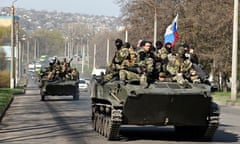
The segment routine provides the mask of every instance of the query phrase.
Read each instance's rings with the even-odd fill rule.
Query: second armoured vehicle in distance
[[[78,87],[79,81],[77,80],[58,80],[52,81],[41,79],[40,82],[40,90],[41,100],[44,101],[46,96],[73,96],[73,100],[79,100],[79,85]]]
[[[92,121],[94,130],[104,136],[109,140],[119,139],[119,130],[121,125],[144,125],[165,126],[170,125],[174,126],[177,134],[181,136],[189,136],[197,138],[210,139],[212,138],[219,124],[219,109],[217,104],[213,102],[210,93],[210,87],[205,84],[196,84],[190,83],[186,85],[182,85],[175,82],[156,82],[152,84],[147,88],[145,88],[139,84],[139,81],[132,80],[125,83],[118,81],[109,82],[103,85],[96,81],[93,85],[91,93],[92,105]]]

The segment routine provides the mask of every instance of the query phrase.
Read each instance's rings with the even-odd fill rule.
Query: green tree
[[[8,27],[0,27],[0,45],[7,43],[10,43],[10,33],[11,35],[10,31],[10,28]],[[6,54],[3,49],[0,49],[0,69],[1,71],[6,69],[6,63],[7,65],[6,60]]]
[[[11,35],[10,27],[0,27],[0,45],[4,44],[5,43],[10,43],[10,39]]]
[[[6,54],[3,49],[0,48],[0,70],[2,71],[6,69]]]

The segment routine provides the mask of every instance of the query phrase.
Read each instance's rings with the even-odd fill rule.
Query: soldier
[[[155,45],[156,45],[156,50],[160,50],[163,46],[162,42],[158,40]]]
[[[163,47],[157,51],[156,56],[156,60],[155,58],[156,63],[155,64],[155,68],[156,74],[155,74],[157,78],[158,79],[162,77],[165,77],[167,75],[166,71],[167,73],[166,66],[167,68],[168,58],[168,52],[166,48],[164,47]]]
[[[47,78],[48,80],[52,80],[54,76],[54,71],[53,73],[54,69],[54,63],[55,63],[52,59],[49,63],[48,71]]]
[[[184,53],[186,58],[190,58],[189,49],[189,45],[185,43],[184,45],[183,43]]]
[[[200,81],[204,83],[209,84],[209,81],[208,81],[206,73],[203,71],[199,64],[197,55],[194,53],[194,49],[191,47],[190,47],[186,44],[182,45],[184,46],[185,59],[189,59],[189,60],[192,64],[192,70],[193,68],[192,72],[194,73],[192,73],[194,76],[195,79],[196,77],[196,80],[190,80],[194,77],[191,78],[190,75],[191,73],[187,73],[188,75],[188,80],[193,81],[194,81],[198,82],[200,78]]]
[[[79,78],[79,73],[76,68],[73,68],[72,72],[71,73],[71,79],[74,80],[78,80]]]
[[[140,68],[141,70],[141,74],[142,72],[140,79],[140,83],[145,84],[147,84],[147,88],[152,81],[153,83],[153,77],[154,63],[154,59],[153,54],[150,53],[150,49],[152,45],[153,44],[149,41],[144,41],[143,46],[137,53],[137,62],[136,62]]]
[[[191,62],[198,65],[199,63],[198,58],[195,52],[194,53],[194,49],[195,48],[191,47],[189,49],[190,58]]]
[[[165,80],[165,79],[167,75],[167,71],[168,57],[168,52],[166,48],[164,46],[159,52],[160,66],[160,70],[158,71],[159,73],[157,75],[159,80]]]
[[[189,59],[187,59],[182,63],[181,67],[181,71],[183,74],[184,78],[191,82],[196,83],[200,83],[200,81],[201,83],[200,78],[196,70],[194,69],[193,64]]]
[[[123,47],[123,43],[121,39],[116,39],[115,41],[115,45],[117,49],[117,51],[116,51],[114,56],[112,60],[112,62],[108,68],[107,67],[106,75],[104,75],[102,84],[103,83],[107,82],[115,77],[118,77],[119,75],[119,70],[121,69],[121,65],[124,60],[129,56],[129,52],[128,48]]]
[[[58,59],[55,67],[56,74],[55,77],[57,79],[61,79],[61,68],[62,68],[61,64],[59,60]]]
[[[119,72],[119,79],[124,81],[132,79],[140,79],[139,75],[140,71],[140,68],[139,70],[136,64],[136,57],[137,57],[136,53],[133,49],[129,49],[129,57],[125,60],[123,62],[121,66],[121,70]]]
[[[188,81],[184,80],[183,75],[184,74],[180,72],[180,67],[181,63],[180,62],[178,58],[177,60],[176,53],[172,53],[172,56],[167,65],[167,70],[169,74],[171,79],[173,80],[171,81],[176,81],[180,84],[184,84]]]

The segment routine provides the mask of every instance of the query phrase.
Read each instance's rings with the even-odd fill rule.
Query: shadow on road
[[[199,139],[186,137],[179,137],[175,132],[173,127],[156,127],[152,126],[144,127],[136,127],[132,126],[134,127],[122,127],[120,130],[120,135],[123,137],[120,139],[128,141],[142,140],[167,141],[171,141],[190,142],[210,142],[203,139]],[[238,142],[238,135],[236,134],[230,133],[220,129],[218,129],[214,137],[211,142],[218,142],[229,143]]]
[[[89,129],[87,123],[90,123],[90,118],[88,115],[89,106],[82,103],[86,103],[86,98],[82,98],[81,101],[75,101],[71,102],[67,101],[52,101],[42,102],[37,100],[35,96],[31,96],[33,97],[29,97],[31,103],[23,103],[19,101],[14,103],[15,104],[11,107],[12,111],[7,114],[14,116],[9,119],[14,125],[12,125],[7,122],[6,121],[6,125],[1,125],[0,130],[0,143],[23,143],[27,142],[42,143],[46,143],[47,140],[50,143],[58,143],[62,140],[69,141],[78,141],[82,144],[86,143],[82,137],[89,135],[93,132],[92,129]],[[79,109],[83,110],[79,115]]]

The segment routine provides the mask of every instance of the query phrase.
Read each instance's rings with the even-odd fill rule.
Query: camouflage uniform
[[[185,81],[181,72],[180,74],[180,68],[181,64],[179,60],[176,56],[172,55],[172,57],[170,61],[168,62],[167,66],[167,70],[170,75],[170,77],[171,77],[173,81],[177,81],[178,83],[182,84],[186,83],[186,79]]]
[[[155,66],[157,79],[159,79],[161,77],[165,77],[166,75],[167,70],[166,69],[168,61],[168,57],[166,56],[168,56],[168,52],[166,48],[164,47],[160,49],[159,49],[156,54],[156,62]]]
[[[128,55],[129,57],[129,52],[128,48],[126,48],[122,47],[120,50],[116,51],[116,52],[111,64],[110,65],[107,69],[107,70],[106,74],[107,73],[104,77],[104,80],[102,81],[106,82],[110,81],[114,76],[118,75],[119,71],[120,69],[121,71],[121,65],[124,60],[127,59]]]
[[[79,78],[79,73],[76,68],[74,68],[71,73],[71,79],[74,80],[78,80]]]
[[[140,49],[137,53],[137,58],[136,62],[140,69],[141,69],[141,73],[142,73],[140,77],[140,83],[148,83],[152,80],[151,78],[153,77],[154,63],[154,58],[152,57],[151,56],[149,52],[146,52],[142,49]]]
[[[185,78],[194,83],[198,83],[199,82],[200,84],[200,79],[196,71],[193,69],[192,65],[193,65],[191,61],[188,59],[186,59],[186,61],[185,59],[181,65],[181,71],[183,74]]]
[[[130,72],[130,68],[132,68],[136,67],[136,53],[133,49],[129,49],[129,54],[130,54],[128,59],[124,60],[121,65],[121,70],[119,72],[119,79],[122,80],[138,79],[140,78],[139,75],[139,73],[131,71]]]

